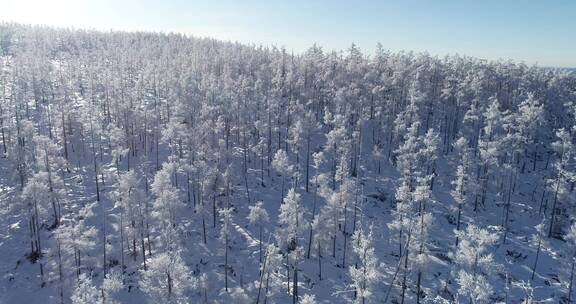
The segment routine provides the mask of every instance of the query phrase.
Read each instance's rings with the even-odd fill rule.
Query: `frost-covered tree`
[[[125,268],[125,250],[131,251],[134,259],[136,259],[137,253],[137,240],[139,236],[139,230],[142,237],[143,225],[143,219],[140,218],[145,211],[140,209],[142,206],[142,202],[146,200],[143,193],[139,188],[139,183],[133,170],[120,175],[117,185],[117,190],[112,194],[116,202],[115,207],[119,209],[119,225],[121,260],[121,267]],[[145,251],[142,247],[141,250],[145,265]]]
[[[435,129],[428,129],[428,130],[422,139],[422,147],[419,153],[421,158],[423,158],[426,169],[424,172],[425,175],[431,175],[431,178],[429,180],[430,189],[433,189],[436,173],[436,161],[438,158],[438,153],[439,149],[440,141],[438,133],[433,130]]]
[[[101,293],[98,289],[94,284],[92,278],[86,274],[81,274],[79,278],[78,283],[72,295],[71,300],[72,304],[84,304],[101,303]]]
[[[118,291],[122,289],[123,285],[123,280],[124,282],[123,276],[120,272],[112,271],[107,273],[104,278],[101,286],[102,290],[101,295],[103,304],[109,303],[112,304],[117,303],[117,301],[114,301],[114,296]]]
[[[421,147],[421,143],[418,136],[419,123],[415,123],[408,128],[405,136],[404,143],[395,151],[396,157],[396,163],[399,171],[403,178],[407,180],[409,186],[412,187],[412,185],[416,176],[421,173],[421,168],[419,168],[419,152]]]
[[[462,210],[466,203],[467,199],[466,187],[467,185],[467,175],[466,168],[462,165],[458,165],[455,180],[451,183],[454,185],[454,189],[450,192],[456,204],[457,213],[456,220],[456,231],[460,231],[461,226],[461,222]],[[457,234],[455,243],[457,247],[459,240]]]
[[[257,284],[258,288],[256,303],[266,303],[268,298],[272,297],[276,291],[280,289],[282,285],[282,279],[280,275],[280,267],[281,267],[283,258],[279,248],[274,244],[269,244],[266,249],[264,260],[260,267],[260,277]]]
[[[536,253],[532,270],[531,281],[535,280],[534,279],[538,264],[539,258],[542,248],[542,247],[546,248],[547,246],[545,226],[544,222],[541,223],[535,226],[536,233],[533,234],[531,240],[531,244],[536,247]]]
[[[95,248],[96,244],[95,239],[98,232],[96,228],[87,224],[86,221],[94,216],[93,207],[94,209],[94,204],[88,204],[77,211],[77,217],[71,219],[58,228],[58,232],[61,245],[63,252],[69,256],[73,256],[74,260],[74,266],[77,279],[81,275],[82,271],[86,267],[83,263],[84,259],[88,258],[88,254]]]
[[[272,166],[282,177],[282,184],[281,197],[284,197],[284,193],[286,177],[290,177],[291,179],[294,169],[293,165],[290,164],[288,157],[285,151],[280,149],[276,153],[272,162]]]
[[[303,125],[305,137],[306,147],[306,156],[305,160],[306,164],[305,167],[305,187],[307,192],[309,191],[310,169],[311,164],[310,160],[313,155],[311,152],[311,148],[313,137],[320,127],[320,125],[317,121],[314,114],[311,112],[306,112],[303,119]]]
[[[569,231],[566,237],[569,242],[566,255],[568,259],[571,266],[570,274],[568,282],[567,301],[569,303],[571,303],[573,286],[574,273],[576,264],[576,223],[571,226]]]
[[[533,171],[536,169],[536,160],[540,144],[538,139],[541,134],[540,127],[544,122],[544,106],[540,104],[537,98],[532,94],[528,94],[527,98],[519,104],[517,114],[515,118],[515,124],[518,134],[520,147],[519,148],[523,155],[523,161],[521,169],[521,172],[524,173],[528,154],[532,154]]]
[[[352,145],[351,134],[347,124],[346,116],[340,113],[331,113],[329,109],[325,109],[326,114],[324,115],[325,124],[331,129],[325,134],[326,138],[326,144],[324,147],[324,153],[331,156],[331,167],[332,189],[336,191],[336,183],[350,173],[350,165],[349,160],[352,155],[351,146]],[[337,93],[338,100],[342,103],[344,103],[346,99],[342,90]]]
[[[339,193],[331,189],[328,185],[329,178],[325,175],[319,177],[319,194],[326,202],[324,206],[322,206],[317,217],[314,221],[314,231],[316,231],[314,238],[319,259],[321,258],[323,253],[322,251],[328,249],[325,242],[329,236],[332,245],[330,250],[332,257],[336,258],[336,246],[340,223],[342,216],[343,203],[340,198]]]
[[[90,139],[90,148],[92,159],[92,167],[94,175],[94,179],[96,190],[96,200],[100,202],[100,189],[101,183],[100,179],[101,171],[101,165],[103,154],[102,150],[101,135],[100,112],[96,110],[95,106],[85,102],[82,113],[82,122],[88,134],[86,134]]]
[[[36,143],[36,156],[38,164],[37,166],[40,172],[44,172],[48,189],[48,199],[50,200],[52,208],[54,220],[52,227],[58,227],[60,220],[60,215],[62,207],[67,199],[66,194],[66,188],[62,179],[61,175],[65,166],[65,160],[60,155],[59,147],[51,140],[47,137],[43,136],[37,136],[33,139]]]
[[[396,190],[396,207],[393,214],[394,217],[392,222],[387,224],[389,229],[398,233],[398,256],[403,267],[402,274],[402,281],[401,286],[402,290],[401,295],[401,302],[404,302],[407,285],[407,280],[409,268],[409,260],[413,229],[413,218],[414,214],[413,206],[415,201],[413,191],[410,185],[410,178],[403,178],[402,183]]]
[[[456,222],[456,230],[460,232],[461,225],[462,211],[474,191],[474,185],[475,181],[473,172],[472,153],[470,152],[469,143],[465,137],[461,137],[455,142],[454,146],[458,156],[458,160],[455,177],[452,183],[453,187],[454,187],[450,193],[455,202],[457,211]],[[456,246],[458,246],[458,238],[456,235]]]
[[[268,213],[264,207],[262,201],[258,201],[255,205],[249,207],[250,211],[247,218],[249,221],[250,225],[256,226],[258,227],[259,247],[259,262],[262,263],[263,249],[262,247],[263,243],[263,233],[264,225],[269,222],[269,217]]]
[[[312,242],[311,246],[316,255],[318,262],[318,276],[319,280],[322,280],[322,259],[325,253],[329,247],[335,243],[335,236],[333,231],[337,229],[337,226],[333,220],[333,217],[329,214],[327,209],[323,209],[320,213],[314,220],[312,225],[315,233]]]
[[[413,194],[410,188],[408,179],[403,179],[400,186],[396,190],[395,196],[396,200],[396,207],[393,213],[394,218],[391,222],[387,224],[389,229],[398,233],[398,247],[399,249],[398,254],[400,257],[403,256],[403,251],[405,239],[405,235],[410,225],[410,217],[412,214]]]
[[[316,152],[312,154],[313,160],[313,167],[316,171],[316,174],[314,175],[313,186],[314,192],[313,197],[312,208],[312,212],[311,217],[309,221],[309,233],[308,246],[306,256],[308,258],[310,258],[312,247],[313,242],[314,244],[314,231],[315,223],[317,216],[317,199],[319,195],[318,191],[320,186],[319,179],[326,181],[326,175],[319,172],[318,173],[319,169],[325,162],[324,156],[322,152]]]
[[[176,246],[177,238],[176,232],[177,224],[176,220],[178,211],[183,205],[180,199],[178,189],[173,186],[172,178],[175,169],[174,165],[170,163],[166,163],[162,169],[156,173],[154,180],[151,186],[151,190],[155,197],[155,199],[152,204],[152,215],[155,220],[157,232],[163,249],[168,252],[175,250]]]
[[[572,192],[571,188],[576,182],[576,150],[570,133],[564,129],[561,129],[556,131],[557,140],[552,144],[557,154],[557,159],[554,164],[554,168],[555,178],[549,182],[553,195],[552,207],[550,215],[548,234],[548,238],[552,236],[560,230],[561,224],[557,219],[558,202],[562,200],[567,204],[571,200],[571,196],[568,194]]]
[[[297,247],[304,227],[304,214],[301,206],[300,205],[300,195],[293,189],[289,189],[280,207],[278,221],[281,227],[277,230],[276,235],[277,240],[280,247],[286,250],[293,250]]]
[[[13,169],[13,173],[18,176],[20,187],[23,189],[29,177],[34,173],[33,168],[36,158],[35,153],[34,138],[37,133],[33,122],[20,116],[21,114],[16,113],[15,131],[14,140],[15,144],[12,144],[8,150],[7,156]],[[4,137],[4,141],[6,141],[6,137]]]
[[[504,145],[507,143],[504,138],[505,134],[503,130],[508,113],[501,111],[499,101],[495,98],[491,98],[490,103],[483,115],[485,123],[482,131],[483,135],[479,141],[480,160],[481,164],[479,181],[481,189],[481,198],[480,203],[484,206],[487,195],[488,188],[490,185],[490,177],[497,177],[499,172],[502,168],[503,155],[507,152]]]
[[[338,229],[339,215],[339,203],[332,189],[328,186],[329,180],[328,176],[324,174],[320,174],[315,177],[315,183],[317,184],[318,194],[326,200],[326,204],[322,207],[311,223],[311,237],[309,246],[309,250],[314,252],[318,260],[318,274],[319,280],[322,280],[322,257],[330,251],[335,258],[336,238]],[[327,250],[332,246],[332,250]]]
[[[294,280],[292,293],[294,298],[297,299],[298,275],[298,268],[301,251],[302,250],[300,240],[305,227],[304,218],[304,213],[300,204],[300,195],[292,187],[287,193],[280,207],[278,219],[280,226],[277,230],[275,235],[280,248],[282,249],[286,257],[288,268],[288,274],[292,271]],[[288,288],[290,291],[290,275],[287,274],[288,282]],[[292,256],[291,262],[289,261]]]
[[[141,279],[139,283],[143,291],[147,294],[148,298],[151,303],[188,303],[186,293],[195,288],[196,280],[192,276],[190,271],[182,259],[179,252],[176,251],[172,252],[160,253],[152,256],[148,262],[148,270],[141,270]]]
[[[428,177],[426,178],[418,178],[418,185],[414,192],[414,199],[418,205],[418,211],[417,228],[414,232],[414,241],[413,243],[415,248],[411,250],[412,254],[413,266],[417,273],[416,291],[417,297],[417,303],[419,303],[422,296],[422,284],[426,266],[429,264],[428,239],[429,229],[433,221],[433,217],[431,212],[427,211],[427,206],[429,205],[431,198],[431,189],[430,191],[429,180],[433,177]]]
[[[352,282],[351,286],[355,292],[355,298],[354,303],[370,303],[373,296],[376,283],[379,282],[382,275],[378,259],[375,253],[373,235],[373,227],[370,227],[369,233],[365,233],[361,226],[355,231],[352,238],[353,244],[353,249],[358,259],[358,263],[349,266],[349,271]]]
[[[377,171],[375,171],[379,174],[381,174],[382,161],[384,158],[384,152],[382,148],[378,145],[374,145],[372,152],[372,157],[376,160],[377,164]]]
[[[403,138],[407,142],[406,136],[414,136],[406,134],[412,132],[407,130],[415,126],[415,136],[417,136],[419,132],[419,128],[421,127],[421,115],[422,105],[425,101],[426,97],[419,79],[421,74],[417,73],[410,81],[409,88],[403,87],[408,90],[407,95],[402,97],[404,99],[408,98],[406,106],[402,111],[398,112],[393,123],[394,127],[394,131],[395,143],[401,143]],[[396,155],[400,155],[397,152]]]
[[[452,257],[456,266],[454,270],[454,278],[458,285],[457,297],[460,299],[466,299],[471,303],[488,303],[494,290],[491,284],[491,279],[498,266],[494,260],[493,256],[490,252],[490,246],[496,242],[498,236],[486,230],[470,224],[463,230],[456,232],[460,240],[459,244]]]
[[[31,177],[22,191],[22,199],[26,202],[29,218],[30,243],[31,249],[29,257],[32,262],[39,262],[40,272],[42,282],[44,274],[43,263],[41,259],[43,255],[42,234],[43,220],[47,211],[48,206],[46,195],[49,191],[47,173],[43,172],[40,172]]]
[[[120,162],[124,156],[128,156],[129,160],[129,150],[126,146],[126,137],[122,129],[113,126],[107,131],[109,132],[110,146],[112,147],[111,151],[112,161],[116,168],[118,174],[120,174]],[[128,159],[128,171],[130,168],[130,163]]]
[[[228,292],[228,288],[229,262],[229,250],[231,234],[233,229],[232,225],[233,225],[233,208],[224,208],[219,211],[222,219],[222,226],[220,232],[220,238],[224,245],[225,265],[224,263],[225,281],[225,291]]]
[[[171,155],[180,158],[183,156],[183,147],[185,142],[186,132],[183,121],[182,117],[180,115],[171,117],[165,128],[162,129],[162,141],[167,143],[170,148]]]

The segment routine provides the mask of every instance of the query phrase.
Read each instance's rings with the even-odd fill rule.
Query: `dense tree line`
[[[342,52],[329,52],[316,45],[297,55],[283,48],[252,46],[175,34],[108,32],[57,29],[0,23],[0,114],[2,183],[10,186],[15,199],[2,204],[25,224],[28,264],[36,268],[38,287],[53,288],[62,303],[115,303],[120,292],[139,292],[152,303],[190,303],[230,299],[235,303],[299,302],[316,303],[315,285],[326,287],[331,275],[342,279],[342,285],[328,287],[335,300],[363,303],[395,300],[400,303],[427,302],[487,303],[508,298],[508,287],[494,286],[498,280],[521,285],[530,304],[533,288],[545,284],[538,274],[538,260],[545,256],[573,267],[556,272],[558,285],[543,287],[553,289],[559,301],[571,301],[574,266],[576,155],[576,77],[568,72],[506,61],[488,61],[462,56],[435,57],[425,53],[388,52],[379,43],[374,54],[365,55],[354,45]],[[494,245],[504,245],[528,238],[530,275],[501,278],[509,271],[494,258]],[[449,225],[450,235],[439,239],[431,233],[435,225]],[[443,278],[429,268],[440,256],[446,261]],[[542,224],[526,228],[517,221],[525,215]],[[382,190],[385,176],[395,181],[392,189]],[[373,215],[375,208],[387,210],[389,217]]]

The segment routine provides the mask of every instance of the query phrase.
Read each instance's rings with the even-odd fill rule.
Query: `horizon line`
[[[235,44],[242,45],[246,47],[272,49],[286,50],[290,49],[291,55],[303,55],[310,49],[314,47],[319,47],[325,54],[336,53],[343,53],[350,47],[355,46],[365,58],[370,58],[374,55],[374,51],[370,52],[366,51],[359,47],[357,42],[350,42],[348,48],[328,48],[316,42],[302,50],[295,50],[285,45],[279,45],[272,43],[245,41],[222,38],[183,31],[162,29],[134,29],[108,28],[86,27],[71,25],[53,25],[41,23],[24,23],[16,21],[6,20],[0,20],[0,25],[5,25],[20,26],[34,28],[46,28],[56,30],[95,32],[103,34],[118,33],[130,34],[141,33],[161,35],[181,35],[191,39],[202,39],[218,41],[224,43]],[[452,57],[474,59],[488,64],[509,62],[513,64],[524,65],[528,67],[535,67],[545,69],[555,69],[572,71],[576,70],[576,66],[558,66],[542,65],[538,62],[528,63],[524,60],[520,60],[512,58],[506,58],[490,59],[472,55],[463,54],[458,52],[441,54],[431,52],[427,50],[416,50],[404,49],[394,50],[383,47],[383,50],[394,54],[405,53],[410,53],[418,55],[427,55],[436,59],[448,58]],[[375,41],[374,46],[384,46],[383,42]]]

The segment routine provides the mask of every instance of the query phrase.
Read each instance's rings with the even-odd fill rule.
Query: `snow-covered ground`
[[[386,54],[381,72],[371,59],[352,53],[344,59],[314,50],[291,61],[278,52],[217,42],[153,34],[154,39],[130,34],[89,33],[0,25],[0,33],[22,32],[27,43],[3,52],[0,88],[3,124],[8,149],[0,161],[0,303],[91,303],[95,301],[129,303],[177,301],[179,291],[183,303],[263,303],[259,227],[248,222],[250,207],[261,201],[270,218],[263,225],[263,248],[276,243],[283,260],[271,273],[268,303],[292,303],[294,264],[298,269],[298,296],[314,295],[317,303],[351,303],[358,294],[349,268],[362,267],[365,261],[353,250],[360,244],[352,237],[354,230],[372,231],[376,278],[366,297],[368,303],[401,303],[402,281],[406,276],[405,303],[416,303],[418,269],[422,269],[421,302],[452,303],[455,297],[467,303],[457,270],[467,268],[457,263],[456,218],[454,183],[460,158],[451,148],[456,137],[485,138],[493,92],[504,116],[515,121],[501,120],[494,137],[503,137],[496,163],[491,164],[485,202],[474,210],[476,196],[469,194],[462,208],[462,227],[478,226],[497,239],[486,247],[486,268],[478,267],[478,272],[494,290],[477,303],[521,303],[530,297],[540,303],[566,303],[575,242],[568,237],[575,195],[568,182],[560,195],[561,207],[553,209],[556,172],[553,164],[562,158],[550,148],[556,128],[575,126],[572,105],[556,109],[569,100],[554,100],[556,92],[528,76],[545,77],[546,73],[496,62],[486,66],[472,60],[468,67],[454,58],[444,61],[424,55]],[[415,231],[409,249],[418,251],[417,238],[423,238],[423,265],[417,266],[415,253],[400,256],[398,232],[390,226],[397,220],[403,181],[426,175],[428,160],[418,153],[415,170],[403,170],[396,151],[409,141],[409,127],[420,123],[415,140],[424,149],[426,130],[436,130],[439,140],[434,167],[434,186],[422,209],[418,209],[418,193],[413,189],[405,228]],[[533,87],[545,111],[534,142],[526,149],[538,151],[534,171],[530,153],[522,156],[526,168],[506,158],[518,149],[506,139],[519,123],[519,103],[530,98],[523,89]],[[287,150],[287,164],[299,173],[295,189],[304,221],[297,220],[295,243],[300,254],[296,263],[277,237],[291,224],[280,225],[283,198],[296,180],[274,166],[276,150]],[[339,193],[351,199],[339,205],[334,258],[330,242],[321,258],[322,278],[315,248],[307,258],[312,220],[329,204],[327,194]],[[173,260],[168,272],[180,267],[189,275],[186,280],[172,277],[171,296],[158,300],[142,279],[148,274],[162,282],[165,274],[152,272],[150,262],[164,254],[182,257],[183,266]],[[491,79],[483,79],[480,85],[455,70],[462,69],[480,78],[493,67],[508,68],[521,74],[510,76],[505,70],[496,74],[521,83],[511,92],[499,92]],[[26,172],[24,185],[30,185],[40,171],[54,174],[40,194],[21,186],[20,163]],[[34,202],[39,205],[41,258],[32,258],[34,238],[31,231]],[[122,273],[119,289],[102,300],[104,274]],[[485,151],[471,144],[474,156],[470,177],[481,173]],[[227,207],[233,208],[227,253],[224,244],[222,212]],[[135,172],[137,184],[123,195],[117,184],[127,171]],[[574,96],[574,77],[563,75],[548,79]],[[482,111],[477,130],[463,118],[474,102]],[[531,279],[538,246],[534,238],[537,224],[545,223],[535,276]],[[427,236],[419,235],[420,215],[425,211],[431,215]],[[559,232],[553,237],[547,237],[552,212],[558,212]],[[441,65],[444,84],[434,85],[434,64]],[[391,157],[375,158],[375,138]],[[323,151],[326,160],[315,168],[312,153]],[[305,189],[306,156],[310,156],[310,188]],[[450,81],[458,81],[460,93],[448,96]],[[78,223],[97,229],[94,235],[79,231]],[[332,190],[332,173],[341,169],[343,174]],[[54,225],[53,201],[58,202],[59,225]],[[344,180],[350,180],[358,186],[344,194]],[[54,153],[42,148],[43,139],[54,144]],[[92,288],[80,289],[78,271],[85,275],[83,283]],[[158,171],[168,174],[167,183],[161,185]],[[510,203],[507,221],[503,222],[508,194]],[[64,227],[76,227],[76,234],[66,234]],[[312,132],[308,150],[303,135]],[[314,187],[315,177],[320,174],[321,187]],[[92,298],[82,298],[92,290],[98,291]],[[50,42],[50,34],[59,37],[58,43]],[[95,182],[94,165],[98,173],[98,190]],[[141,250],[145,251],[148,263],[146,268]],[[161,285],[161,298],[169,291]],[[40,156],[54,162],[47,166]],[[329,227],[322,220],[315,227]],[[454,128],[447,122],[455,116]],[[509,185],[508,174],[516,174]],[[229,291],[224,287],[227,272]],[[168,196],[173,187],[177,197]],[[129,196],[139,190],[142,196]]]

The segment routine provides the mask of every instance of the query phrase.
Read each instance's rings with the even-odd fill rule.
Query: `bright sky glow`
[[[327,49],[345,49],[353,42],[366,52],[372,52],[377,42],[381,42],[385,48],[395,51],[402,50],[427,51],[434,55],[441,55],[458,53],[488,59],[509,58],[529,64],[537,63],[543,66],[576,67],[576,0],[476,0],[373,0],[369,1],[319,0],[268,1],[262,0],[222,0],[218,1],[170,0],[0,0],[0,20],[65,27],[125,30],[146,30],[168,32],[181,32],[197,36],[204,36],[247,43],[284,46],[289,50],[300,52],[317,43]]]

